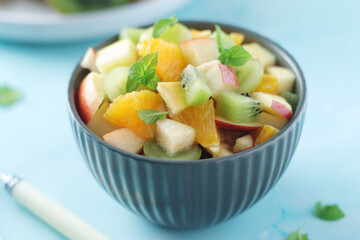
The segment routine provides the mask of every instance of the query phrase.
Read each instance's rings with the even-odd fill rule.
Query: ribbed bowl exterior
[[[244,32],[250,40],[255,40],[266,46],[276,54],[279,60],[279,64],[292,68],[297,77],[296,90],[300,95],[300,102],[297,110],[292,120],[281,132],[265,143],[244,152],[221,158],[196,161],[167,161],[148,158],[119,150],[109,145],[89,131],[80,119],[76,111],[75,91],[86,72],[78,67],[75,71],[69,87],[69,105],[71,125],[80,150],[85,161],[95,178],[104,189],[122,205],[137,214],[157,224],[171,228],[188,229],[205,227],[221,222],[239,214],[253,205],[269,191],[283,174],[289,163],[298,144],[305,116],[306,100],[306,88],[302,73],[294,60],[282,49],[272,42],[258,35],[243,29],[222,24],[223,29],[227,30]],[[212,23],[186,22],[188,26],[199,28],[211,28]],[[113,42],[114,38],[104,42],[101,46]]]

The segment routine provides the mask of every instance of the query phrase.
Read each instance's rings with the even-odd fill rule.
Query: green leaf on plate
[[[11,88],[7,86],[0,86],[0,105],[3,106],[8,106],[14,103],[20,99],[21,97],[21,93],[18,91]]]
[[[324,206],[319,202],[317,202],[315,206],[315,213],[318,218],[329,221],[336,220],[343,218],[345,215],[340,209],[337,205],[324,205]]]
[[[297,230],[297,231],[290,234],[287,238],[287,240],[309,240],[308,235],[306,234],[302,234],[300,230]]]

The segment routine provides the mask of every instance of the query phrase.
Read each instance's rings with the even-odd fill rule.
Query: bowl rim
[[[294,127],[296,123],[300,121],[306,109],[307,95],[307,88],[304,75],[299,65],[293,57],[282,47],[273,41],[259,34],[245,28],[232,25],[208,21],[196,21],[188,20],[179,22],[187,26],[195,25],[204,27],[204,29],[212,28],[216,24],[222,28],[243,33],[247,36],[266,43],[267,47],[281,55],[291,67],[296,77],[296,80],[300,87],[300,100],[294,115],[287,125],[277,134],[265,142],[259,145],[247,150],[227,156],[197,160],[168,160],[153,158],[142,155],[131,153],[111,145],[93,133],[83,122],[79,115],[75,105],[75,96],[73,87],[74,83],[77,79],[75,77],[78,71],[81,69],[80,64],[82,57],[81,58],[73,71],[68,85],[67,94],[67,105],[70,116],[76,122],[83,132],[99,144],[103,145],[114,152],[136,160],[151,163],[178,165],[190,165],[205,164],[224,161],[236,158],[246,158],[248,155],[261,150],[272,144],[285,135]],[[100,42],[94,48],[96,50],[109,44],[119,36],[115,35]],[[141,26],[145,28],[149,26]]]

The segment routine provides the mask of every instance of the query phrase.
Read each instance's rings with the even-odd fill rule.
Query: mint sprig
[[[234,46],[229,49],[224,48],[222,36],[223,36],[223,32],[219,26],[215,24],[215,29],[216,33],[217,43],[220,54],[219,58],[218,58],[221,62],[222,64],[227,65],[240,66],[244,65],[247,61],[251,59],[251,54],[246,51],[243,47],[238,45]]]
[[[322,205],[321,202],[317,202],[315,206],[315,212],[316,216],[323,220],[329,220],[327,221],[337,220],[343,218],[345,215],[340,209],[337,205]]]
[[[147,55],[146,55],[139,59],[138,62],[132,64],[129,69],[129,74],[126,86],[126,92],[130,92],[134,91],[141,85],[144,87],[148,87],[149,89],[154,90],[157,88],[157,82],[159,82],[159,78],[156,74],[156,70],[154,69],[158,64],[158,51],[155,52]]]
[[[7,106],[11,105],[17,101],[21,98],[21,93],[18,91],[11,88],[7,86],[0,86],[0,106]]]
[[[302,234],[300,230],[298,229],[297,231],[290,234],[287,238],[287,240],[309,240],[308,235],[306,234]]]
[[[151,109],[147,109],[149,110],[143,110],[137,111],[139,118],[147,124],[152,124],[158,121],[159,120],[166,118],[168,112],[161,112]]]
[[[169,27],[171,27],[175,25],[178,21],[178,19],[174,16],[173,16],[168,19],[161,19],[156,22],[154,26],[153,33],[152,37],[157,38]]]

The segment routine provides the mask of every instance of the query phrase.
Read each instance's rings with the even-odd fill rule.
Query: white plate
[[[166,15],[171,15],[176,10],[192,0],[145,0],[109,9],[101,10],[92,12],[68,15],[60,14],[39,1],[23,0],[9,0],[4,3],[0,0],[0,38],[12,41],[29,42],[36,42],[40,43],[47,42],[63,42],[78,41],[113,34],[118,32],[120,28],[127,26],[137,26],[149,24]]]

